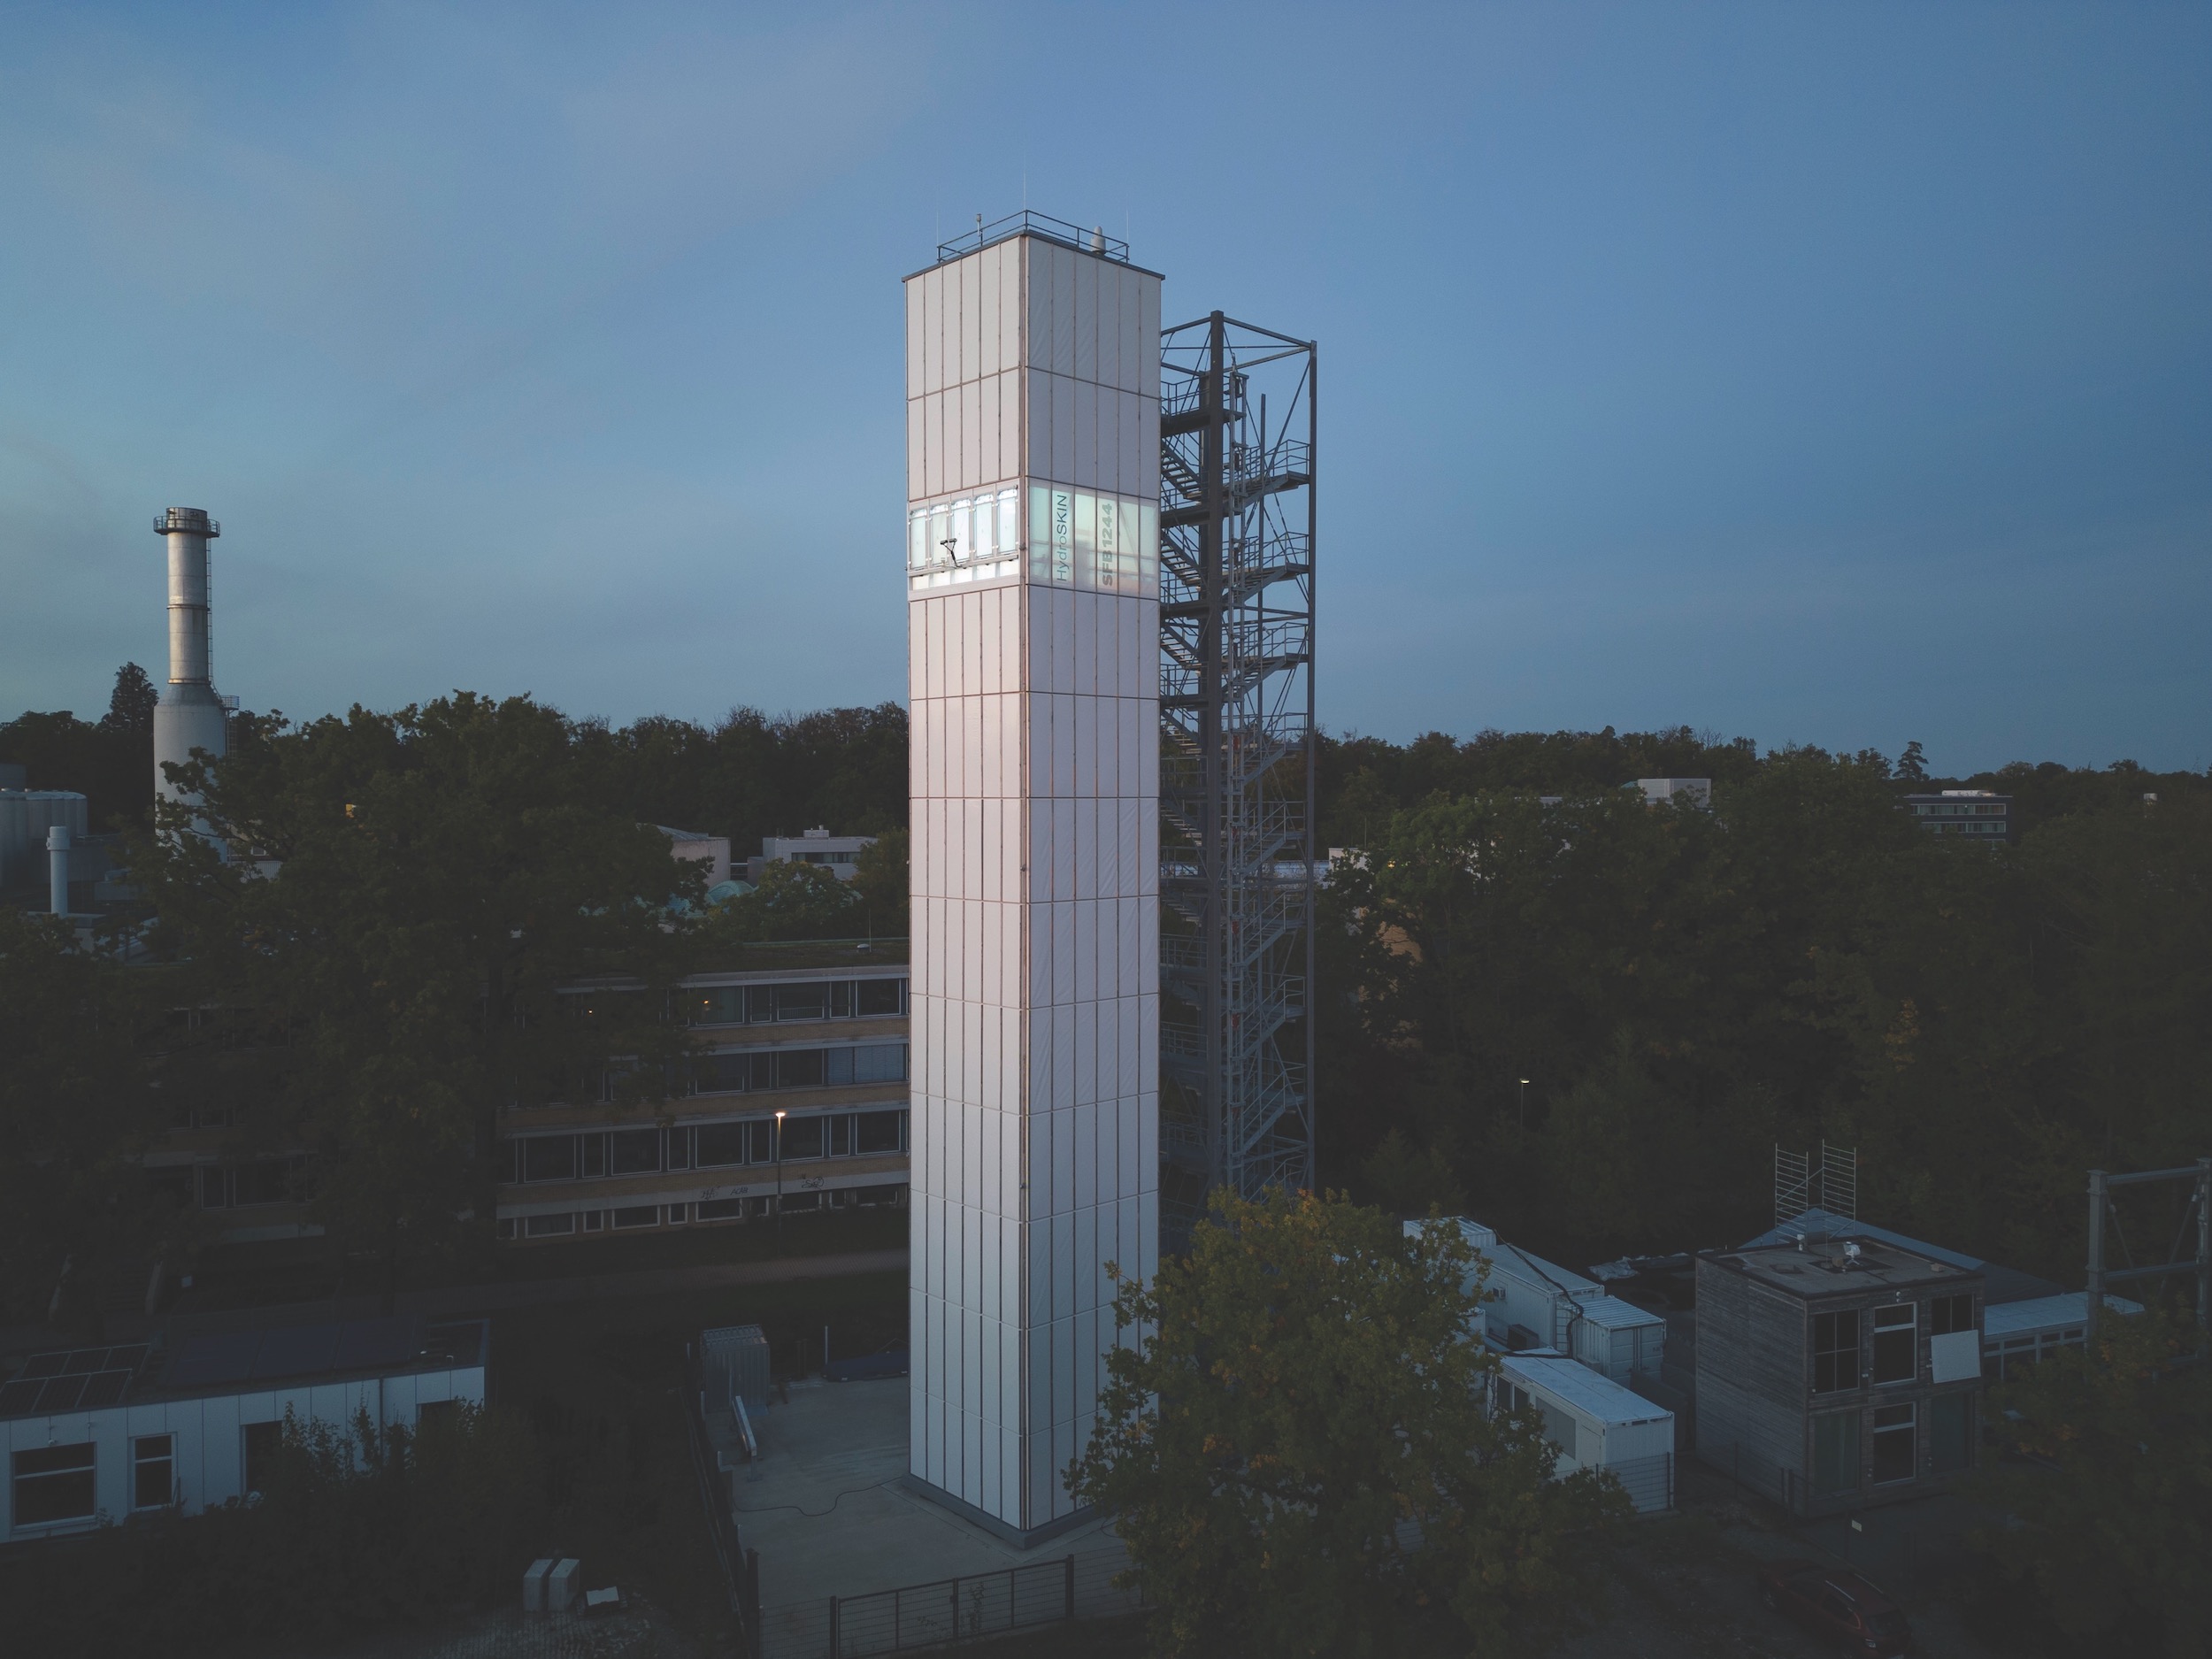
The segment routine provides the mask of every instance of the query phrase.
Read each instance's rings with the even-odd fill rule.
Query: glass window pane
[[[757,1164],[771,1163],[774,1156],[773,1133],[774,1126],[772,1119],[757,1119],[747,1122],[744,1125],[746,1135],[746,1163]]]
[[[775,1056],[777,1087],[783,1088],[820,1087],[824,1080],[824,1051],[819,1048],[780,1051]]]
[[[1857,1387],[1860,1378],[1860,1345],[1859,1316],[1856,1310],[1815,1314],[1813,1323],[1814,1391],[1820,1394]]]
[[[1822,1415],[1814,1418],[1814,1489],[1819,1494],[1831,1494],[1855,1490],[1859,1484],[1859,1416],[1856,1411]]]
[[[525,1181],[570,1179],[575,1177],[575,1138],[571,1135],[526,1137],[521,1142],[523,1152],[523,1178]]]
[[[901,1011],[900,998],[901,982],[894,978],[860,980],[857,987],[857,1011],[862,1016],[895,1016]]]
[[[861,1154],[895,1154],[900,1148],[900,1113],[895,1110],[859,1114],[856,1127],[856,1150]]]
[[[14,1523],[20,1526],[90,1517],[96,1511],[95,1453],[92,1443],[27,1448],[12,1454]]]
[[[702,1169],[739,1164],[744,1162],[744,1125],[735,1123],[700,1125],[695,1130],[697,1164]]]
[[[821,1019],[828,1017],[827,986],[826,982],[815,981],[777,986],[777,1017],[780,1020]]]
[[[1880,1313],[1890,1310],[1878,1310],[1878,1324],[1872,1337],[1871,1380],[1877,1385],[1890,1385],[1911,1382],[1916,1375],[1916,1333],[1911,1322],[1885,1325],[1878,1323]]]
[[[1095,532],[1098,586],[1103,590],[1117,589],[1119,567],[1117,523],[1118,503],[1114,498],[1102,496],[1097,499]]]
[[[885,1082],[903,1080],[906,1077],[907,1045],[902,1043],[864,1045],[853,1051],[855,1058],[855,1081],[860,1083]]]
[[[657,1128],[611,1132],[608,1136],[610,1172],[616,1175],[657,1171],[660,1167],[661,1134]]]
[[[824,1156],[823,1118],[819,1117],[793,1118],[786,1118],[783,1128],[783,1156],[787,1161],[818,1158]]]
[[[1875,1417],[1875,1431],[1872,1437],[1872,1479],[1878,1485],[1912,1479],[1916,1465],[1914,1409],[1911,1404],[1877,1410]]]
[[[1947,1474],[1969,1468],[1974,1463],[1975,1420],[1975,1397],[1971,1392],[1958,1392],[1936,1396],[1931,1403],[1931,1471]]]
[[[1055,585],[1071,584],[1074,558],[1075,498],[1073,491],[1056,490],[1050,491],[1050,547],[1051,559],[1050,580]]]
[[[139,1437],[134,1440],[133,1507],[140,1509],[160,1507],[171,1502],[173,1496],[173,1437],[167,1434]]]
[[[850,1085],[854,1080],[854,1067],[855,1049],[849,1048],[826,1050],[825,1056],[825,1082],[832,1087]]]
[[[249,1493],[263,1491],[273,1471],[274,1461],[282,1445],[282,1424],[277,1420],[240,1425],[243,1487]]]

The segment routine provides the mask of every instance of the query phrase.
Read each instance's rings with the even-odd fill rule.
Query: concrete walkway
[[[640,1270],[635,1271],[431,1287],[399,1294],[395,1310],[435,1318],[465,1317],[528,1306],[609,1299],[629,1299],[739,1286],[788,1282],[905,1271],[909,1252],[896,1249]],[[175,1339],[188,1334],[380,1317],[383,1310],[382,1297],[370,1294],[203,1313],[156,1316],[110,1316],[105,1324],[109,1341],[140,1340],[157,1325]]]

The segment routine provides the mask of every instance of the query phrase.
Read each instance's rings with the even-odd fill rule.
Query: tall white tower
[[[169,655],[168,683],[154,711],[155,787],[158,799],[188,803],[196,799],[171,785],[162,769],[164,763],[185,764],[196,748],[219,757],[226,753],[226,708],[211,684],[211,620],[209,582],[209,541],[220,534],[219,525],[202,509],[172,507],[154,521],[155,530],[167,541]]]
[[[1037,1541],[1076,1513],[1061,1477],[1088,1438],[1112,1325],[1108,1262],[1149,1279],[1158,1254],[1158,683],[1159,275],[1129,265],[1124,244],[1026,213],[940,250],[938,264],[906,279],[907,337],[912,948],[911,1476],[936,1498],[1025,1542]]]

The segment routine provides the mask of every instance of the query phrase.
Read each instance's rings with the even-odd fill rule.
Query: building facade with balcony
[[[748,1221],[795,1213],[905,1204],[908,1177],[908,971],[903,941],[750,947],[728,971],[697,974],[680,981],[673,1010],[689,1027],[695,1053],[681,1091],[651,1109],[630,1109],[598,1102],[509,1109],[498,1148],[497,1236],[518,1243],[557,1242],[616,1233]]]

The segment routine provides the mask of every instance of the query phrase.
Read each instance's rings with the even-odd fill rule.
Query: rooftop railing
[[[987,225],[979,214],[976,231],[939,244],[936,255],[941,264],[1025,233],[1123,264],[1131,262],[1127,242],[1107,235],[1100,227],[1090,229],[1025,210]]]

